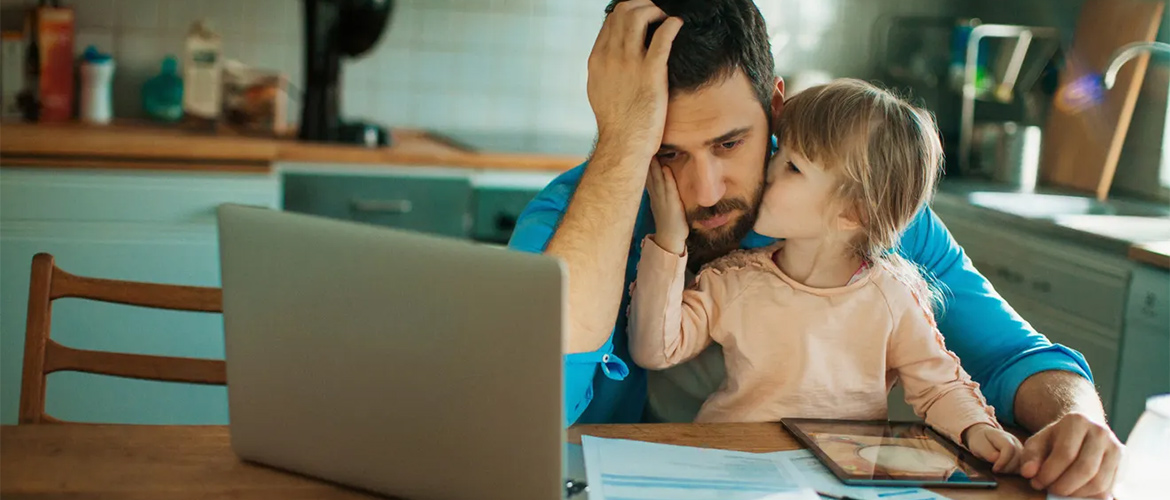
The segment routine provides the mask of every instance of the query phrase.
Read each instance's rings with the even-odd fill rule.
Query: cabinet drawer
[[[1028,262],[1029,269],[1025,271],[1026,281],[1020,285],[1030,297],[1053,307],[1103,326],[1114,335],[1118,335],[1123,324],[1127,291],[1126,279],[1095,271],[1070,262],[1056,259],[1050,255],[1045,258],[1032,258]]]
[[[470,230],[472,194],[472,186],[469,178],[462,176],[427,177],[413,176],[376,176],[287,173],[284,178],[284,206],[285,210],[455,237],[468,237]]]
[[[0,215],[4,221],[137,222],[188,224],[215,224],[216,206],[226,203],[276,207],[279,196],[277,179],[270,175],[182,173],[166,172],[126,172],[4,168],[0,173]]]

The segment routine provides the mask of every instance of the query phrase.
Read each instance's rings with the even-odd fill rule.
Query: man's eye
[[[724,142],[720,144],[720,147],[725,150],[730,150],[736,148],[743,142],[741,138],[740,140],[730,141]]]
[[[660,161],[668,161],[672,160],[677,157],[677,152],[661,152],[656,155],[656,158]]]
[[[799,168],[792,162],[790,160],[787,164],[789,170],[793,172],[800,173],[800,172]]]

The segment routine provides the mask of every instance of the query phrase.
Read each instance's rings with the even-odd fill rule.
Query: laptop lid
[[[562,268],[553,258],[409,232],[258,208],[225,205],[218,209],[231,440],[234,451],[244,459],[369,490],[410,499],[469,498],[491,499],[560,498],[564,487],[561,460],[563,438],[562,349],[567,298]]]

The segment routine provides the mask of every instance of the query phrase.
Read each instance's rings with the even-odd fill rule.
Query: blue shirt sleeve
[[[525,209],[518,218],[508,245],[511,249],[535,253],[544,252],[566,210],[584,165],[582,165],[560,176],[547,186]],[[628,372],[628,366],[614,354],[612,333],[610,339],[597,351],[564,355],[564,411],[566,427],[575,423],[593,399],[593,381],[599,369],[606,377],[617,380],[624,379]]]
[[[1000,420],[1014,425],[1014,401],[1017,390],[1025,379],[1041,371],[1062,370],[1078,374],[1092,381],[1090,369],[1080,353],[1058,344],[1053,344],[1021,318],[977,270],[942,222],[930,209],[926,207],[916,218],[904,234],[901,243],[901,254],[924,269],[927,278],[943,292],[944,299],[939,324],[948,348],[957,354],[964,368],[981,387],[983,394],[995,409]]]

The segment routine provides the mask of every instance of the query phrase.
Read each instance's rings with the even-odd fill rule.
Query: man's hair
[[[673,42],[668,62],[668,84],[671,92],[691,92],[721,82],[740,69],[746,74],[766,114],[769,110],[774,88],[774,63],[764,19],[752,0],[652,0],[668,15],[681,18],[685,22]],[[646,41],[647,47],[660,22],[649,26]],[[605,10],[608,15],[617,4],[626,0],[612,0]]]

